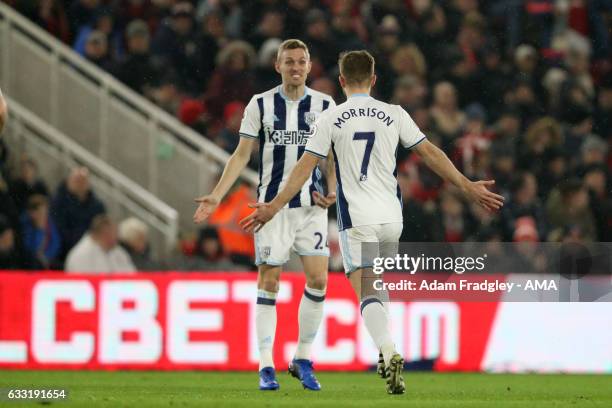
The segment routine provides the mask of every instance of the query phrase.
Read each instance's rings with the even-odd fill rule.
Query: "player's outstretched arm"
[[[326,209],[335,203],[336,199],[336,184],[335,161],[333,155],[330,151],[325,161],[326,169],[327,195],[325,196],[316,191],[313,192],[313,199],[315,204],[322,208]]]
[[[494,184],[493,180],[484,180],[473,182],[466,178],[453,164],[444,152],[436,146],[427,140],[425,140],[414,147],[415,151],[421,156],[425,163],[443,179],[452,183],[456,186],[470,199],[489,210],[496,210],[502,207],[504,199],[502,196],[489,191],[487,187]]]
[[[226,164],[221,177],[216,186],[210,194],[194,199],[199,205],[194,214],[193,219],[195,223],[201,223],[207,219],[217,207],[223,198],[238,178],[240,174],[249,162],[250,156],[255,142],[254,139],[241,137],[238,146]]]
[[[295,166],[292,171],[283,189],[273,200],[268,203],[260,203],[250,204],[250,208],[257,208],[254,212],[240,221],[242,228],[248,232],[259,231],[263,226],[266,223],[297,194],[311,174],[320,159],[312,154],[305,152]]]
[[[0,91],[0,133],[1,133],[3,129],[7,119],[8,113],[7,105],[2,93],[1,88]]]

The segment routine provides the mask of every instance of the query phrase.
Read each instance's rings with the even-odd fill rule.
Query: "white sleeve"
[[[400,112],[399,113],[399,136],[400,142],[402,146],[409,149],[415,146],[422,141],[427,137],[422,133],[416,124],[410,116],[401,106],[397,106],[397,108]]]
[[[304,150],[321,158],[326,158],[331,146],[331,131],[328,120],[325,119],[330,115],[322,115],[315,124],[315,130],[312,136],[308,140]]]
[[[250,138],[258,138],[261,127],[261,115],[259,106],[256,97],[254,96],[246,107],[244,113],[241,124],[240,131],[239,130],[240,136]]]

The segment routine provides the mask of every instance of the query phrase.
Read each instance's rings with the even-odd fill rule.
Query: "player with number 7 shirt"
[[[265,226],[296,193],[321,158],[325,158],[328,151],[332,150],[336,165],[338,225],[340,230],[340,243],[345,271],[361,304],[361,312],[365,325],[381,354],[384,365],[383,375],[387,380],[386,391],[391,394],[404,394],[405,386],[402,371],[404,362],[391,339],[388,316],[384,306],[385,294],[365,283],[374,281],[371,258],[362,255],[362,244],[367,243],[388,243],[387,248],[398,242],[403,227],[401,196],[396,176],[396,152],[399,144],[416,152],[430,168],[445,180],[455,185],[470,199],[489,210],[498,210],[503,204],[503,197],[488,190],[494,181],[471,181],[458,171],[443,151],[430,143],[404,109],[372,98],[370,92],[376,81],[374,70],[374,58],[366,51],[352,51],[342,55],[339,60],[340,84],[347,98],[345,102],[323,113],[315,125],[315,132],[307,142],[305,153],[294,168],[282,191],[271,202],[252,204],[256,211],[240,222],[247,231],[257,231]]]

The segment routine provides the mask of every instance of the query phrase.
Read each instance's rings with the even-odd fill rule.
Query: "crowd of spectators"
[[[430,140],[440,146],[464,174],[473,179],[496,179],[495,189],[507,198],[502,211],[492,214],[468,203],[422,164],[417,156],[400,150],[398,157],[398,174],[403,196],[405,225],[402,240],[420,241],[445,240],[560,241],[566,239],[612,242],[611,156],[612,81],[611,42],[612,0],[285,0],[193,0],[4,0],[94,63],[230,152],[236,147],[241,114],[252,95],[277,85],[280,79],[273,66],[279,41],[292,37],[303,39],[310,48],[313,65],[308,86],[330,94],[340,104],[344,99],[337,83],[337,58],[340,51],[365,48],[375,55],[378,79],[373,96],[403,106]],[[67,228],[58,208],[57,228],[59,238],[73,245],[83,226]],[[32,224],[44,216],[46,203],[40,200],[28,207],[22,222]],[[214,253],[212,246],[198,245],[198,249]],[[60,189],[50,208],[62,198]],[[213,233],[203,231],[202,242]]]
[[[37,163],[28,157],[22,157],[16,166],[10,166],[11,161],[0,161],[0,270],[10,269],[21,270],[64,270],[70,273],[131,273],[136,271],[177,270],[239,270],[245,268],[231,261],[222,246],[222,241],[216,228],[211,226],[205,228],[193,240],[192,248],[188,250],[190,240],[186,239],[174,255],[166,259],[156,260],[152,259],[149,227],[142,221],[133,217],[125,219],[118,224],[107,214],[105,206],[91,187],[89,171],[83,167],[74,167],[52,194],[44,180],[39,177]],[[9,153],[4,142],[0,138],[0,150]],[[243,265],[248,260],[242,259]]]

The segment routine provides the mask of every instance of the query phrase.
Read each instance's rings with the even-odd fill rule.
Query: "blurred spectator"
[[[137,92],[145,94],[149,93],[152,85],[158,82],[161,73],[150,53],[150,37],[147,25],[141,20],[134,20],[128,26],[126,30],[127,53],[114,68],[113,71],[117,78]]]
[[[313,1],[309,0],[288,0],[287,3],[285,24],[286,30],[286,38],[298,38],[303,35],[305,30],[304,17],[307,13],[309,9],[313,8]]]
[[[390,62],[394,77],[400,77],[404,75],[410,75],[421,79],[425,78],[427,71],[426,63],[422,53],[415,44],[406,44],[396,48],[391,57]]]
[[[178,84],[181,90],[187,93],[199,93],[195,90],[200,88],[204,80],[203,73],[200,68],[203,64],[204,57],[198,39],[198,34],[194,26],[194,12],[192,4],[181,0],[173,6],[171,16],[163,21],[154,37],[152,45],[152,53],[161,59],[162,63],[176,71],[178,75]]]
[[[197,131],[203,135],[208,136],[208,126],[209,116],[205,105],[201,100],[197,99],[186,98],[181,103],[178,110],[179,119],[186,125]]]
[[[537,194],[538,186],[537,181],[533,174],[529,172],[522,172],[517,174],[511,183],[510,188],[511,197],[504,205],[501,213],[505,239],[507,241],[513,241],[513,234],[517,227],[516,223],[519,218],[527,216],[532,217],[535,223],[538,234],[538,240],[545,240],[547,230],[546,215],[538,199]]]
[[[22,0],[16,5],[18,10],[48,32],[65,43],[69,43],[70,39],[70,25],[65,10],[65,4],[70,3],[63,0]]]
[[[522,169],[531,171],[537,178],[542,177],[546,168],[547,163],[550,158],[552,152],[557,150],[562,145],[562,137],[561,128],[557,121],[549,117],[545,117],[533,123],[527,130],[523,139],[518,155],[518,166]]]
[[[398,183],[400,187],[402,195],[402,208],[404,223],[404,227],[400,238],[400,242],[428,242],[433,240],[431,227],[434,223],[431,214],[426,212],[421,204],[415,200],[411,196],[413,188],[412,183],[414,182],[409,172],[402,171],[398,173]]]
[[[151,91],[150,97],[158,106],[174,116],[179,112],[179,108],[181,101],[181,95],[178,88],[178,80],[173,72],[166,72],[160,79],[159,83],[155,85]]]
[[[257,57],[257,68],[255,69],[256,85],[256,92],[264,92],[278,85],[279,81],[279,75],[276,71],[275,66],[277,58],[277,54],[278,48],[281,44],[281,40],[277,38],[273,38],[265,41],[259,50]]]
[[[579,179],[571,179],[563,182],[551,192],[546,204],[548,218],[551,226],[555,228],[576,226],[580,228],[585,239],[590,242],[597,240],[597,232],[595,224],[595,219],[590,207],[590,203],[589,194]]]
[[[38,195],[49,196],[49,192],[45,183],[38,175],[38,168],[36,163],[30,158],[24,157],[20,160],[19,171],[16,178],[11,181],[10,186],[10,194],[19,211],[23,211],[30,196],[36,194]]]
[[[409,112],[411,112],[418,107],[422,106],[427,95],[427,88],[423,80],[413,75],[407,74],[396,79],[394,88],[390,103],[399,105]]]
[[[99,31],[103,33],[107,41],[109,51],[108,52],[111,60],[119,57],[123,52],[123,41],[121,33],[115,28],[115,17],[111,9],[106,7],[101,7],[96,11],[93,23],[92,24],[83,26],[78,33],[74,45],[74,50],[81,55],[85,55],[85,49],[90,33],[94,31]]]
[[[49,205],[47,196],[37,195],[33,195],[28,198],[26,210],[20,218],[23,243],[24,250],[32,261],[31,268],[43,270],[48,269],[61,269],[61,263],[58,261],[61,254],[61,237],[53,219],[49,215]]]
[[[588,166],[592,164],[604,164],[608,153],[608,144],[603,140],[599,137],[594,135],[588,135],[585,139],[581,147],[580,153],[581,155],[581,166]]]
[[[233,153],[237,146],[240,139],[240,135],[239,132],[245,107],[245,103],[234,101],[225,106],[224,113],[224,127],[219,134],[217,138],[218,144],[222,147],[229,153]]]
[[[412,5],[416,18],[419,29],[416,33],[417,37],[417,43],[424,54],[429,64],[436,67],[441,61],[441,56],[439,50],[442,49],[447,41],[446,35],[447,25],[447,19],[444,9],[436,1],[430,0],[423,0],[419,1],[414,1]]]
[[[581,151],[582,145],[587,137],[592,134],[593,122],[590,110],[589,109],[577,106],[572,111],[567,113],[563,118],[570,124],[565,129],[564,146],[563,146],[565,154],[571,159],[570,165],[573,169],[578,165],[580,156],[575,154]]]
[[[23,260],[16,247],[15,238],[15,232],[11,224],[6,216],[0,214],[0,270],[15,269],[22,269],[28,266]]]
[[[482,48],[479,54],[480,62],[478,70],[475,74],[475,80],[482,91],[478,98],[479,102],[486,106],[492,118],[498,118],[502,113],[504,109],[504,104],[503,95],[505,91],[511,83],[510,69],[503,61],[502,55],[497,44],[491,42]]]
[[[456,91],[454,86],[448,82],[440,82],[435,85],[433,92],[433,104],[430,110],[432,116],[434,129],[443,139],[443,145],[447,144],[452,140],[459,136],[462,129],[465,123],[465,114],[458,109]]]
[[[274,38],[283,38],[284,34],[284,16],[280,11],[273,9],[268,9],[263,14],[256,29],[249,37],[248,41],[257,51],[266,40]]]
[[[453,242],[463,242],[469,235],[469,231],[465,216],[466,212],[465,205],[458,195],[456,191],[448,189],[441,192],[439,199],[439,212],[436,218],[439,222],[437,235],[434,240],[438,241]]]
[[[239,101],[247,104],[254,92],[254,75],[253,71],[256,55],[252,46],[243,41],[233,41],[217,54],[217,67],[211,79],[206,97],[206,101],[210,111],[211,115],[214,119],[220,120],[223,115],[223,107],[227,101]]]
[[[516,148],[519,143],[521,132],[521,119],[519,111],[511,106],[507,106],[501,113],[498,119],[494,124],[491,130],[493,133],[493,144],[492,148],[494,153],[497,151],[506,151],[514,157],[516,153]]]
[[[596,134],[609,141],[612,137],[612,76],[608,76],[599,87],[598,91],[597,102],[594,119],[594,129]]]
[[[312,9],[305,15],[305,24],[306,28],[303,35],[304,41],[308,46],[312,57],[319,59],[326,70],[334,68],[337,63],[339,51],[337,43],[329,27],[329,22],[326,13],[319,9]]]
[[[83,26],[93,23],[97,12],[101,5],[101,0],[73,0],[68,10],[68,15],[71,31],[74,34],[78,33]]]
[[[100,68],[108,71],[112,70],[112,61],[109,54],[107,37],[103,32],[95,30],[89,33],[85,46],[85,58],[96,65]]]
[[[9,188],[3,177],[0,172],[0,215],[6,216],[13,229],[17,231],[19,227],[19,216],[20,212],[13,199],[9,192]],[[0,138],[0,145],[2,141]]]
[[[396,17],[392,15],[387,15],[382,19],[375,32],[373,55],[379,62],[376,67],[377,70],[386,69],[386,67],[380,65],[380,61],[389,61],[395,49],[397,49],[400,43],[400,39],[401,29]],[[385,80],[384,75],[378,75],[380,76],[379,80]]]
[[[117,228],[114,222],[105,214],[100,214],[94,218],[88,231],[71,250],[68,254],[65,267],[66,272],[71,273],[130,273],[136,271],[128,253],[118,244],[117,237]]]
[[[252,234],[245,233],[240,227],[238,223],[241,219],[249,215],[253,211],[248,207],[248,203],[255,201],[255,197],[251,188],[243,184],[237,183],[220,204],[210,218],[208,223],[216,227],[225,253],[229,255],[231,260],[236,263],[251,267],[254,254],[254,239]]]
[[[466,120],[464,135],[455,141],[455,146],[456,150],[453,157],[457,165],[468,178],[477,179],[489,179],[489,155],[490,141],[492,134],[485,129],[486,117],[486,113],[480,104],[474,103],[465,108]]]
[[[148,271],[161,269],[159,264],[151,259],[149,239],[149,229],[147,225],[139,219],[131,217],[124,220],[119,224],[118,231],[118,236],[120,245],[128,254],[136,269],[140,271]]]
[[[63,244],[64,253],[66,253],[80,240],[83,235],[89,228],[91,223],[95,216],[104,213],[105,207],[95,194],[91,188],[89,178],[89,171],[83,167],[73,168],[65,182],[61,183],[57,190],[52,202],[51,211],[51,215],[57,224]]]
[[[354,22],[349,11],[340,11],[333,16],[332,23],[332,34],[338,44],[341,44],[343,51],[359,50],[366,48],[365,44],[361,41],[356,32]]]
[[[183,270],[196,271],[232,271],[239,270],[244,268],[232,263],[226,256],[217,231],[214,227],[205,227],[200,230],[197,240],[194,255],[184,260],[184,264],[178,268]]]
[[[226,35],[223,17],[221,13],[212,11],[203,17],[202,26],[202,31],[199,38],[202,56],[201,73],[204,81],[202,85],[208,87],[208,81],[215,67],[215,57],[221,48],[225,46],[229,40]]]
[[[583,168],[583,183],[589,194],[589,202],[595,221],[597,232],[598,241],[605,242],[612,242],[612,199],[608,193],[611,189],[609,172],[604,164],[592,164]]]
[[[549,151],[547,155],[542,174],[538,178],[538,194],[541,199],[544,200],[548,197],[552,189],[567,178],[569,169],[567,159],[562,150],[557,148]]]

